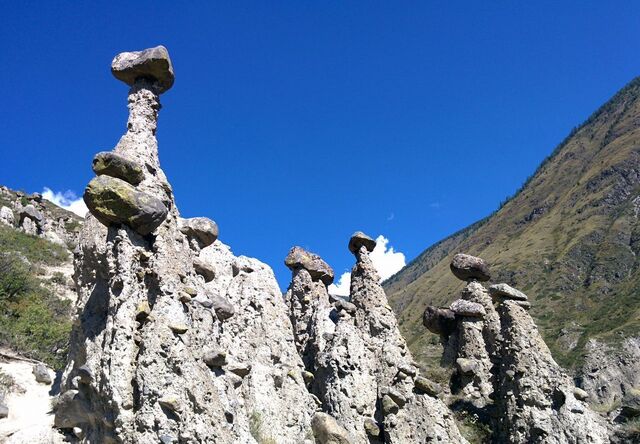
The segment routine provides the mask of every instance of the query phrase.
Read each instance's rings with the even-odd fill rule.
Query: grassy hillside
[[[435,341],[421,324],[421,315],[426,305],[449,305],[464,285],[450,274],[448,265],[454,253],[463,252],[481,256],[491,264],[494,282],[507,282],[525,291],[533,301],[532,312],[556,358],[564,365],[571,366],[578,363],[587,337],[597,337],[615,343],[622,337],[640,331],[640,269],[638,259],[640,246],[640,78],[636,78],[619,92],[570,135],[539,168],[518,193],[491,216],[432,246],[385,284],[391,303],[397,311],[402,328],[416,357],[424,362],[433,360],[436,352]]]

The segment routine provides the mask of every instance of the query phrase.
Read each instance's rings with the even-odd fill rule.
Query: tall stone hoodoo
[[[336,298],[328,314],[323,307],[321,316],[314,317],[312,322],[314,326],[305,330],[322,336],[325,343],[307,365],[313,375],[312,391],[319,398],[323,412],[315,416],[330,424],[335,441],[320,440],[320,442],[361,443],[465,442],[456,426],[450,411],[431,391],[432,383],[418,375],[418,370],[399,332],[395,316],[390,308],[369,254],[375,247],[375,241],[361,232],[353,234],[348,247],[357,259],[351,274],[351,292],[349,301]],[[326,291],[316,285],[299,286],[309,273],[298,273],[294,267],[293,281],[288,293],[308,301],[308,306],[313,307],[312,299],[319,297],[323,300]],[[331,320],[332,327],[326,327],[326,320]],[[324,303],[316,302],[322,308]]]
[[[576,389],[572,380],[553,359],[528,311],[530,305],[523,293],[503,283],[489,287],[500,316],[503,342],[496,391],[498,422],[495,432],[499,440],[515,444],[536,443],[563,444],[586,443],[609,443],[608,431],[602,419],[588,407],[583,390]]]
[[[83,228],[75,258],[76,280],[79,294],[78,317],[71,340],[69,361],[63,376],[61,393],[56,406],[55,425],[68,433],[69,439],[94,443],[245,443],[262,442],[303,443],[312,436],[311,422],[316,405],[303,380],[304,367],[296,349],[287,310],[271,269],[254,259],[234,256],[218,239],[217,224],[206,218],[180,219],[171,188],[161,168],[155,135],[161,95],[174,84],[173,68],[166,49],[162,47],[117,55],[112,64],[113,75],[130,86],[128,129],[113,151],[97,154],[92,167],[98,176],[88,184],[84,197],[90,212]]]

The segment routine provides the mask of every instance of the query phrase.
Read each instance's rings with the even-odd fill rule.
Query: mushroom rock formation
[[[508,292],[503,288],[494,288],[492,293],[500,297],[497,308],[500,317],[503,342],[501,349],[500,367],[496,387],[496,415],[498,423],[494,435],[498,442],[507,442],[516,444],[533,442],[555,444],[592,443],[609,443],[608,430],[601,417],[592,411],[576,389],[572,380],[553,359],[536,326],[523,304],[522,292]]]
[[[327,288],[333,281],[334,273],[330,266],[317,255],[296,246],[291,249],[285,260],[285,265],[292,270],[292,281],[285,295],[285,300],[289,309],[290,319],[293,327],[296,346],[308,371],[313,373],[315,356],[325,348],[327,339],[334,331],[334,324],[330,318],[330,313],[335,310],[329,299]]]
[[[324,350],[316,358],[316,371],[313,388],[322,403],[322,410],[331,416],[350,433],[354,443],[368,443],[372,442],[399,443],[440,441],[453,443],[466,442],[459,433],[449,409],[438,399],[426,393],[423,389],[428,385],[422,381],[417,385],[418,370],[398,329],[397,322],[381,286],[379,277],[368,254],[375,248],[375,241],[359,231],[350,240],[349,249],[357,258],[351,274],[350,310],[342,310],[336,320],[335,330]]]
[[[297,352],[287,310],[271,268],[254,259],[234,256],[228,247],[218,241],[210,242],[218,233],[211,223],[184,223],[179,216],[170,186],[159,164],[156,132],[160,94],[173,85],[173,72],[167,50],[161,47],[139,52],[119,54],[113,61],[113,74],[130,85],[128,130],[113,151],[117,156],[101,155],[95,180],[104,190],[84,194],[91,211],[82,229],[75,257],[78,317],[72,333],[68,362],[62,377],[61,392],[55,407],[55,425],[68,433],[68,439],[104,443],[170,443],[185,442],[248,443],[260,442],[305,443],[312,433],[311,422],[317,407],[303,380],[304,365]],[[213,271],[205,277],[196,271],[194,263]]]

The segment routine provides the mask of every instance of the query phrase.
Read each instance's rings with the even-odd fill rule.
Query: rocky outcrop
[[[314,354],[310,354],[307,363],[308,369],[314,374],[312,390],[321,402],[321,409],[333,419],[341,429],[340,436],[352,443],[398,443],[439,441],[452,443],[465,442],[458,430],[449,409],[435,396],[435,386],[422,377],[417,383],[418,370],[397,327],[395,316],[388,304],[378,276],[369,256],[376,242],[359,231],[350,240],[349,249],[357,258],[351,274],[350,301],[335,300],[334,309],[327,313],[324,305],[318,304],[312,324],[319,327],[310,329],[310,341],[317,341],[319,335],[327,342]],[[294,277],[289,292],[309,301],[325,300],[326,290],[310,284],[311,276],[305,269],[297,272],[294,268]],[[294,307],[291,317],[298,318]],[[327,325],[328,319],[334,325]]]
[[[609,443],[609,433],[603,420],[595,412],[591,411],[583,396],[576,390],[572,379],[557,365],[528,312],[516,299],[506,299],[498,303],[503,342],[499,375],[497,385],[497,414],[498,420],[495,435],[499,441],[517,444],[534,442],[566,444],[573,443]]]
[[[159,95],[173,83],[173,73],[166,49],[119,54],[111,67],[116,77],[130,84],[128,129],[114,150],[124,163],[133,162],[142,166],[144,177],[136,186],[112,175],[114,170],[102,169],[96,180],[116,181],[122,194],[93,206],[82,231],[75,262],[78,291],[78,320],[73,332],[69,360],[63,376],[62,392],[56,407],[56,424],[67,432],[70,439],[86,442],[163,443],[183,442],[250,443],[302,443],[313,435],[311,424],[316,404],[304,385],[304,366],[296,348],[287,309],[271,270],[257,260],[236,256],[217,239],[217,226],[181,221],[171,189],[159,164],[156,136],[157,114],[160,107]],[[138,223],[139,218],[123,217],[122,206],[149,215],[143,202],[160,203],[166,210],[164,216],[151,218],[152,223]],[[112,212],[119,220],[104,216]]]

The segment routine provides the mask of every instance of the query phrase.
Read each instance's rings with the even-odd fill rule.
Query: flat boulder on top
[[[460,316],[475,317],[482,317],[486,315],[486,310],[481,304],[461,299],[456,299],[450,306],[450,310],[454,312],[455,314]]]
[[[489,288],[489,292],[492,297],[497,298],[510,299],[523,301],[527,301],[528,299],[527,295],[520,291],[512,287],[505,283],[498,284],[492,285]]]
[[[92,165],[93,171],[98,175],[105,175],[121,179],[133,185],[138,185],[144,178],[144,173],[140,164],[114,152],[99,152],[94,157]]]
[[[217,240],[219,233],[218,227],[215,221],[205,217],[193,217],[195,218],[181,219],[180,222],[180,231],[191,239],[196,239],[201,248],[207,247],[212,244]]]
[[[471,281],[475,280],[480,281],[488,281],[490,277],[489,269],[487,264],[482,258],[460,253],[454,256],[450,265],[450,268],[453,274],[459,279],[466,281]]]
[[[140,51],[120,53],[113,59],[111,69],[112,73],[117,79],[122,81],[129,85],[133,85],[136,80],[140,78],[155,80],[161,94],[171,88],[174,82],[175,78],[171,61],[167,49],[163,46],[158,46]]]
[[[334,279],[334,271],[321,257],[298,246],[294,246],[289,252],[285,260],[285,265],[292,271],[303,268],[308,271],[312,278],[320,280],[326,285],[330,285]]]
[[[92,215],[105,225],[116,224],[126,224],[141,235],[149,234],[157,228],[166,218],[168,210],[161,200],[147,193],[136,190],[133,186],[123,180],[109,176],[102,175],[96,177],[89,182],[83,196],[84,201]]]
[[[350,252],[354,254],[359,251],[362,246],[366,248],[368,252],[372,252],[376,245],[376,241],[361,231],[356,231],[351,237],[348,246]]]

